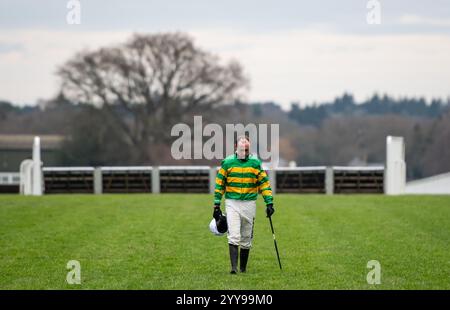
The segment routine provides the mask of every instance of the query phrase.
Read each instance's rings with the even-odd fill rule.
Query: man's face
[[[244,139],[240,139],[237,144],[236,149],[237,157],[240,159],[244,159],[248,157],[249,156],[250,148],[250,143],[248,140]]]

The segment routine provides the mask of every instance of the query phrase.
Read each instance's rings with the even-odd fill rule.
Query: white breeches
[[[228,243],[239,246],[244,249],[250,249],[252,245],[253,233],[253,228],[256,211],[256,201],[245,201],[229,199],[225,199],[225,204],[228,228]]]

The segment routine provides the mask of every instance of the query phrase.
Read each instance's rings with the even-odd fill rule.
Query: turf
[[[161,195],[50,195],[42,197],[24,197],[13,195],[0,195],[0,289],[272,289],[450,289],[450,196],[405,196],[395,197],[364,195],[321,196],[315,195],[277,195],[275,201],[276,212],[273,219],[283,267],[281,272],[278,267],[269,224],[265,217],[262,201],[258,200],[257,218],[255,222],[254,247],[251,252],[247,274],[229,275],[228,251],[226,237],[215,237],[207,230],[212,211],[210,195]],[[74,259],[81,263],[81,285],[66,284],[66,263]],[[366,280],[368,260],[378,260],[381,265],[381,285],[369,285]]]

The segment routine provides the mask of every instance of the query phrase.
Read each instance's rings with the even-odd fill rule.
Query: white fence
[[[93,193],[97,194],[108,193],[214,193],[215,179],[218,167],[200,166],[133,166],[129,167],[43,167],[44,190],[46,194],[59,193]],[[383,193],[384,183],[384,166],[371,167],[313,166],[311,167],[282,167],[268,171],[273,191],[281,193],[316,193],[320,194],[347,193]]]
[[[20,174],[18,173],[0,172],[0,185],[19,185],[20,183]]]
[[[19,192],[20,184],[20,173],[0,172],[0,193],[17,193]]]

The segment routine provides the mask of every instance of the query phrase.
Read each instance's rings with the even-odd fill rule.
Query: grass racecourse
[[[255,289],[259,290],[300,289],[450,289],[450,196],[405,196],[391,197],[380,195],[276,195],[273,221],[284,270],[279,270],[268,220],[264,216],[263,200],[259,199],[253,242],[247,274],[229,275],[229,261],[226,237],[216,237],[209,232],[208,225],[212,215],[212,196],[200,194],[164,194],[158,195],[51,195],[40,197],[26,197],[15,195],[0,195],[0,289]],[[81,285],[69,285],[66,281],[68,260],[79,260],[81,267]],[[381,266],[381,285],[368,285],[366,275],[372,270],[366,266],[369,260],[378,260]]]

